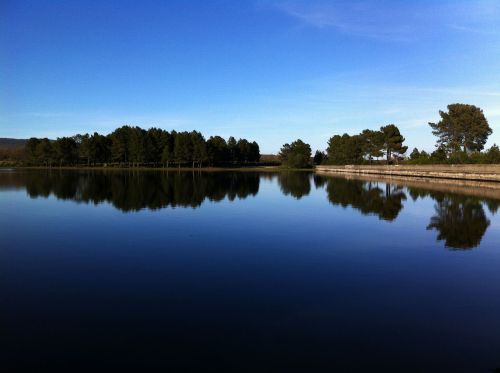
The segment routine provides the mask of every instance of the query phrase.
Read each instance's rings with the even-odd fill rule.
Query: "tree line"
[[[311,160],[311,147],[300,139],[295,141],[290,144],[284,144],[281,149],[279,155],[282,163],[290,168],[305,168],[315,164],[332,164],[337,165],[370,163],[376,158],[386,156],[387,161],[392,160],[395,156],[399,156],[405,153],[408,148],[402,144],[406,140],[401,134],[397,126],[390,124],[379,129],[381,130],[372,130],[366,129],[361,133],[353,136],[346,134],[333,136],[329,139],[326,153],[317,150],[314,156]]]
[[[125,125],[115,130],[108,135],[102,135],[98,133],[61,137],[53,141],[46,138],[30,138],[25,144],[25,159],[29,164],[49,166],[58,165],[82,165],[91,166],[112,163],[129,166],[152,166],[156,167],[185,166],[194,167],[225,165],[239,165],[260,162],[260,151],[259,146],[255,141],[251,142],[246,139],[237,139],[230,137],[227,141],[219,136],[211,136],[207,141],[199,131],[184,132],[168,131],[157,128],[144,129]]]
[[[495,143],[488,151],[483,150],[488,138],[491,134],[492,130],[482,110],[474,105],[462,104],[449,104],[446,111],[439,111],[441,120],[436,123],[429,123],[433,134],[438,137],[435,151],[430,153],[420,151],[416,148],[407,156],[408,147],[404,143],[406,139],[395,124],[383,125],[379,130],[365,129],[360,134],[350,135],[346,133],[332,136],[329,140],[326,152],[318,150],[312,158],[310,145],[305,143],[300,139],[288,144],[283,145],[279,154],[282,163],[289,168],[304,168],[312,165],[327,164],[336,165],[384,163],[397,163],[404,162],[412,164],[473,163],[500,163],[500,149]]]
[[[346,134],[333,136],[329,139],[327,151],[325,158],[328,163],[336,165],[347,164],[353,164],[372,163],[375,158],[385,156],[387,163],[397,159],[407,151],[407,146],[403,145],[405,139],[401,134],[399,129],[394,123],[380,128],[380,130],[374,130],[366,129],[359,134],[353,136]]]
[[[97,165],[111,163],[133,166],[143,165],[156,167],[185,166],[195,167],[210,166],[238,165],[260,162],[260,151],[258,143],[232,137],[227,140],[219,136],[213,136],[206,140],[201,133],[196,131],[186,132],[167,131],[157,128],[143,129],[138,127],[122,126],[106,136],[96,133],[59,138],[55,140],[32,138],[27,141],[25,148],[25,160],[28,164],[49,166],[56,165]],[[326,151],[316,151],[313,158],[310,145],[300,139],[283,145],[278,155],[282,165],[288,168],[306,168],[320,164],[343,165],[350,164],[395,163],[406,162],[412,164],[467,163],[500,163],[500,149],[496,144],[484,152],[484,146],[492,131],[482,110],[474,105],[460,104],[452,104],[447,106],[447,111],[439,111],[440,121],[436,123],[429,123],[433,134],[438,137],[435,151],[429,153],[416,148],[407,156],[408,147],[404,144],[406,140],[398,127],[394,124],[384,125],[377,130],[367,129],[356,135],[334,135],[329,139]]]

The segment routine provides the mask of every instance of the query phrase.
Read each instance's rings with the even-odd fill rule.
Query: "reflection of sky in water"
[[[104,350],[107,360],[119,365],[146,360],[166,365],[205,362],[211,357],[240,369],[242,361],[253,370],[283,362],[288,370],[313,361],[321,367],[367,371],[384,366],[384,371],[409,371],[409,362],[418,371],[486,371],[499,365],[500,337],[500,249],[499,215],[482,208],[489,223],[478,247],[468,250],[445,249],[444,241],[437,241],[437,230],[427,230],[438,199],[466,203],[474,199],[434,192],[413,201],[409,188],[397,189],[378,182],[379,189],[366,194],[366,183],[326,177],[319,189],[309,174],[227,176],[192,176],[168,181],[150,175],[144,184],[141,173],[126,179],[84,176],[67,179],[64,173],[53,173],[53,178],[30,179],[23,176],[8,181],[28,188],[33,198],[24,190],[0,191],[0,274],[0,290],[5,296],[6,338],[13,342],[3,352],[27,362],[26,356],[39,356],[32,361],[39,363],[44,359],[61,361],[80,350],[85,359],[100,359]],[[160,202],[163,207],[152,210],[145,207]],[[86,198],[104,201],[98,204],[83,202]],[[240,195],[231,201],[229,195]],[[206,196],[217,196],[213,202]]]

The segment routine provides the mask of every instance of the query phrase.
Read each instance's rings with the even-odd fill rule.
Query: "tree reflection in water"
[[[159,209],[167,207],[199,207],[205,199],[212,201],[220,201],[226,198],[233,201],[236,197],[242,199],[250,196],[254,196],[258,193],[260,181],[259,175],[255,173],[233,173],[219,172],[215,173],[197,172],[76,172],[65,171],[61,172],[34,172],[22,173],[25,180],[27,193],[32,197],[47,197],[52,194],[59,199],[69,199],[79,202],[98,204],[104,202],[108,202],[118,209],[125,212],[136,211],[146,208],[151,209]]]
[[[437,214],[430,218],[430,223],[427,228],[429,230],[435,229],[439,232],[437,238],[439,240],[444,240],[447,247],[458,249],[469,249],[479,245],[484,234],[490,223],[485,214],[482,204],[478,201],[470,197],[454,198],[445,197],[437,201],[435,208]]]
[[[295,198],[299,199],[310,194],[311,189],[310,172],[285,171],[278,174],[278,181],[281,190],[284,195],[290,195]]]
[[[358,210],[363,214],[374,214],[383,220],[392,221],[396,219],[403,207],[402,201],[406,199],[406,195],[401,187],[375,182],[369,182],[340,178],[329,178],[326,187],[328,199],[333,205],[340,205],[344,207],[350,206]],[[317,185],[320,180],[315,180]]]
[[[500,205],[500,201],[495,199],[474,197],[442,192],[438,192],[412,187],[405,188],[414,201],[419,198],[432,198],[435,202],[435,213],[430,219],[427,229],[438,231],[437,240],[444,241],[446,247],[459,250],[475,248],[479,245],[490,223],[483,206],[488,206],[489,211],[493,214],[497,212]],[[407,198],[402,188],[391,184],[341,178],[315,176],[314,181],[317,189],[326,184],[327,195],[330,202],[335,205],[340,205],[344,207],[350,206],[364,214],[376,214],[381,220],[394,221],[404,207],[402,202]]]
[[[431,218],[427,228],[429,230],[435,230],[438,232],[437,239],[444,242],[446,247],[459,250],[470,249],[479,245],[490,223],[483,206],[487,206],[491,213],[495,214],[498,209],[500,201],[491,199],[483,199],[475,197],[453,194],[448,194],[441,192],[430,192],[425,190],[414,188],[410,188],[410,192],[414,200],[425,197],[430,197],[436,201],[434,208],[436,213]]]
[[[409,194],[414,201],[420,198],[430,198],[435,201],[434,214],[426,228],[437,231],[437,240],[443,241],[446,247],[454,249],[470,249],[479,245],[490,223],[485,211],[486,206],[492,215],[498,211],[500,203],[497,199],[466,196],[458,194],[413,187],[403,187],[382,182],[357,180],[338,177],[325,177],[304,172],[259,173],[253,172],[197,172],[96,171],[72,171],[48,170],[47,171],[7,172],[0,174],[0,189],[19,188],[25,187],[29,196],[33,198],[54,196],[59,199],[96,204],[107,202],[123,212],[137,211],[146,208],[155,210],[170,207],[188,207],[197,208],[206,200],[214,201],[242,199],[258,194],[261,179],[276,180],[283,194],[299,199],[311,194],[311,178],[316,189],[325,188],[330,204],[351,207],[365,215],[376,215],[380,220],[395,221],[404,207],[403,203]]]

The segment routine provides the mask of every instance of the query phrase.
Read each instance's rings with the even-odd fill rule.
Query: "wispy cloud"
[[[424,5],[420,2],[370,1],[365,0],[351,1],[322,1],[279,1],[271,3],[275,9],[299,21],[300,24],[320,29],[334,29],[343,34],[384,41],[405,42],[417,40],[426,35],[432,35],[438,30],[448,30],[481,34],[499,35],[500,7],[500,2],[496,0],[467,1],[463,0],[443,3],[434,3],[430,2]]]
[[[397,18],[394,10],[386,9],[382,12],[370,2],[361,2],[327,2],[280,2],[275,4],[275,8],[296,19],[305,25],[322,29],[333,28],[342,33],[352,35],[377,39],[393,41],[407,41],[415,38],[410,25],[399,22],[393,22]]]
[[[476,34],[483,36],[500,36],[500,2],[497,0],[483,0],[481,1],[477,1],[459,2],[458,6],[449,8],[448,12],[453,17],[447,17],[451,22],[447,25],[452,29],[461,32]]]
[[[495,35],[500,35],[500,30],[497,28],[486,28],[483,26],[469,26],[453,24],[451,24],[448,26],[452,29],[462,32],[484,35],[496,36]]]

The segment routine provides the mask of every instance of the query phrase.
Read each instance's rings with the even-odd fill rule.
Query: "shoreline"
[[[288,172],[294,171],[307,172],[313,172],[320,175],[343,175],[348,177],[359,176],[374,178],[382,177],[393,180],[405,180],[433,181],[454,185],[461,185],[462,181],[477,182],[484,182],[495,185],[500,188],[500,165],[486,165],[482,164],[474,165],[463,165],[347,165],[343,166],[327,165],[322,165],[306,169],[295,169],[268,165],[264,166],[208,167],[150,167],[144,166],[140,167],[100,166],[63,166],[59,167],[33,166],[0,166],[0,169],[23,170],[42,170],[55,171],[59,170],[82,171],[133,171],[182,172]]]
[[[174,172],[237,172],[286,172],[288,171],[313,172],[314,168],[306,169],[294,169],[277,166],[264,166],[220,167],[203,167],[199,168],[185,167],[118,167],[90,166],[63,166],[59,167],[33,166],[0,166],[0,169],[25,170],[41,170],[56,171],[60,170],[79,171],[142,171]]]
[[[342,175],[363,175],[393,177],[397,177],[427,179],[443,179],[451,181],[458,181],[462,180],[471,181],[497,183],[500,185],[500,165],[358,165],[335,166],[325,165],[323,166],[316,166],[315,172],[319,174]]]

